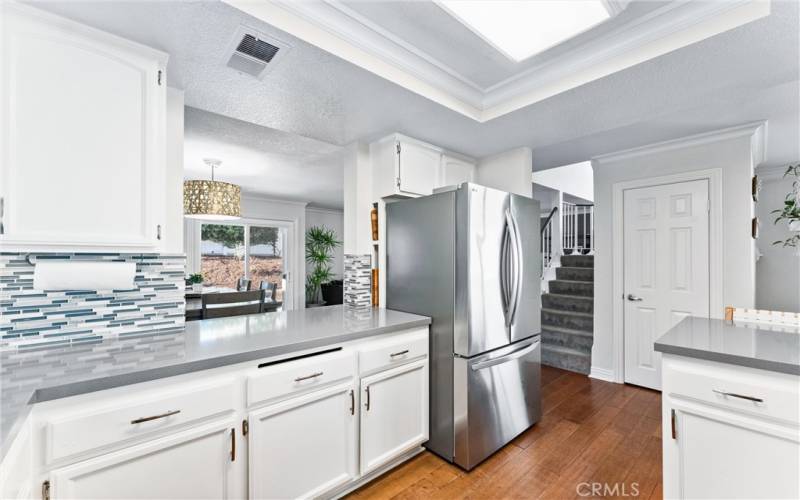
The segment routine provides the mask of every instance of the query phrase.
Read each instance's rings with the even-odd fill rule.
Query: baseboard
[[[349,483],[334,491],[325,496],[334,499],[338,499],[357,489],[404,462],[425,451],[425,448],[420,445],[409,450],[383,466],[357,479],[355,482]]]
[[[614,374],[613,370],[591,366],[589,377],[605,381],[617,383]]]

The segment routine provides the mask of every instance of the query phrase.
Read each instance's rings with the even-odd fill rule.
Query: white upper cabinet
[[[474,182],[475,172],[476,167],[475,163],[470,161],[447,154],[443,154],[441,158],[441,162],[439,186],[451,186],[460,184],[466,182]]]
[[[442,151],[435,147],[424,143],[398,134],[394,134],[371,145],[371,154],[374,176],[374,194],[376,198],[391,196],[399,196],[412,197],[430,195],[436,187],[439,175]]]
[[[3,13],[0,142],[0,196],[2,200],[2,234],[0,240],[7,248],[51,250],[160,250],[163,237],[165,178],[165,156],[164,141],[167,55],[160,52],[77,23],[24,6],[5,3]]]

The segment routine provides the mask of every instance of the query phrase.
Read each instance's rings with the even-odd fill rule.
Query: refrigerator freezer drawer
[[[540,378],[541,374],[541,348],[539,335],[474,358],[456,358],[454,364],[454,452],[454,462],[463,468],[469,470],[498,450],[541,418]]]

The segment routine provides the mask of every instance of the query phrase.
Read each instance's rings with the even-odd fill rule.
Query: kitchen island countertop
[[[62,347],[0,351],[0,459],[4,458],[9,446],[32,407],[36,403],[265,358],[430,325],[430,318],[386,309],[354,309],[344,305],[187,322],[180,331],[135,333],[77,343]]]
[[[786,326],[774,326],[695,317],[686,317],[662,336],[655,342],[655,350],[664,353],[789,374],[800,375],[800,329]]]

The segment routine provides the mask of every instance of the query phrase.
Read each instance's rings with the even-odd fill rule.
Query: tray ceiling
[[[318,47],[479,122],[485,122],[563,92],[768,15],[771,3],[758,0],[727,0],[692,2],[615,1],[616,16],[566,41],[521,62],[514,62],[434,2],[365,2],[336,0],[297,2],[290,1],[256,2],[249,0],[224,0],[230,5]]]

